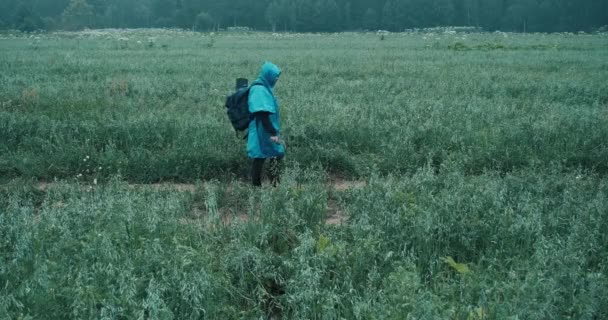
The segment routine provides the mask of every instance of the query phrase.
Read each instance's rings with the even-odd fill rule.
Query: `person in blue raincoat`
[[[249,107],[249,111],[253,116],[248,129],[248,136],[247,151],[248,157],[253,160],[252,167],[252,182],[254,186],[261,186],[261,178],[264,165],[266,159],[270,159],[270,179],[273,185],[277,185],[279,181],[280,169],[280,163],[285,154],[285,147],[280,142],[280,114],[278,101],[274,95],[273,90],[281,74],[280,68],[270,62],[265,62],[262,67],[258,79],[253,82],[250,89],[248,103]]]

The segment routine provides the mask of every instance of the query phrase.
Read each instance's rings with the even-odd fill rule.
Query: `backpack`
[[[256,85],[262,85],[254,83],[249,87],[239,89],[234,93],[227,97],[225,106],[227,109],[227,113],[230,121],[233,127],[237,133],[240,131],[244,131],[248,129],[250,123],[253,118],[249,111],[248,101],[249,96],[250,88]]]

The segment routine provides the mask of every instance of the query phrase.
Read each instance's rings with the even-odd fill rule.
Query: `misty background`
[[[305,32],[330,32],[360,30],[374,30],[403,31],[408,29],[447,26],[466,26],[480,28],[487,31],[544,32],[571,32],[603,30],[608,23],[608,1],[604,0],[379,0],[234,0],[228,1],[206,0],[1,0],[0,5],[0,29],[17,29],[23,31],[50,30],[80,30],[86,28],[147,28],[151,27],[180,28],[201,31],[217,30],[232,27],[243,27],[258,30]]]

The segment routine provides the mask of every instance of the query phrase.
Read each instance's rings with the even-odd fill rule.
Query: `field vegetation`
[[[0,35],[0,318],[15,319],[212,319],[261,318],[323,319],[608,319],[608,110],[608,38],[605,34],[413,33],[274,34],[270,33],[203,33],[143,29]],[[256,190],[248,186],[244,145],[231,128],[222,106],[237,77],[255,78],[263,60],[275,61],[284,71],[277,89],[288,153],[281,186]]]

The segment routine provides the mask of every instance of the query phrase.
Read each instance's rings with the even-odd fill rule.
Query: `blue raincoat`
[[[254,114],[257,112],[266,112],[270,113],[269,120],[280,137],[280,116],[278,103],[273,93],[273,89],[281,73],[279,67],[269,62],[265,62],[261,69],[260,75],[257,80],[253,83],[249,93],[249,113]],[[249,123],[247,149],[248,157],[254,159],[262,159],[283,157],[285,153],[285,147],[281,144],[270,141],[271,135],[264,128],[261,122],[255,118]]]

